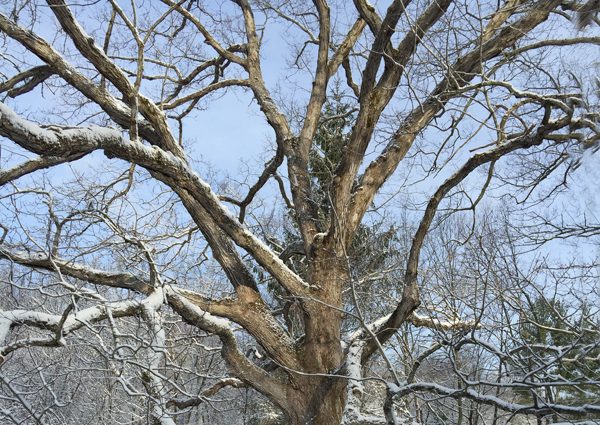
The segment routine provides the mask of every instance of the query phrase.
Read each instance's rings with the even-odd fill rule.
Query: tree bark
[[[346,379],[333,376],[339,369],[343,361],[343,352],[341,344],[342,302],[341,298],[342,290],[350,279],[346,257],[341,249],[336,249],[324,241],[318,240],[313,243],[313,248],[310,254],[309,280],[313,287],[310,298],[302,300],[305,317],[305,337],[299,356],[304,371],[300,386],[302,399],[294,408],[292,423],[324,425],[337,424],[341,422],[346,399]]]
[[[341,423],[346,400],[346,389],[347,382],[345,378],[314,376],[304,376],[300,385],[297,399],[290,400],[290,404],[286,413],[288,417],[289,424],[294,425],[329,425]]]

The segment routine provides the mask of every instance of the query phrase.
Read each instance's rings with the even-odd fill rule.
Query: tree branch
[[[349,219],[348,227],[353,230],[357,226],[377,192],[393,172],[406,154],[419,133],[455,94],[451,90],[457,89],[455,81],[457,76],[465,83],[474,78],[481,64],[501,54],[504,49],[510,46],[548,18],[550,11],[560,3],[558,0],[544,0],[532,5],[529,13],[514,24],[501,30],[498,35],[486,41],[482,39],[482,44],[457,60],[446,78],[440,82],[427,99],[421,106],[414,109],[403,122],[381,154],[373,161],[369,165],[360,179],[359,184],[353,191],[348,214]],[[485,34],[492,34],[492,30],[489,26]],[[500,23],[505,20],[496,20]]]

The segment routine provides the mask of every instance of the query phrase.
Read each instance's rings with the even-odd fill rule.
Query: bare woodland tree
[[[202,423],[203,412],[222,409],[216,423],[254,423],[247,411],[268,400],[279,412],[271,419],[293,424],[461,423],[576,422],[600,417],[600,343],[598,269],[593,246],[600,222],[575,208],[553,211],[572,180],[582,179],[586,159],[597,149],[600,132],[598,102],[598,2],[547,0],[394,0],[372,5],[365,1],[255,1],[139,0],[125,1],[1,0],[1,67],[0,258],[2,289],[0,304],[0,421],[19,423]],[[259,172],[224,179],[197,160],[208,134],[196,121],[221,95],[249,97],[270,130],[269,159]],[[275,55],[286,56],[292,74],[283,87],[264,75]],[[561,240],[586,237],[585,254],[572,260]],[[564,254],[561,262],[543,254],[556,245]]]

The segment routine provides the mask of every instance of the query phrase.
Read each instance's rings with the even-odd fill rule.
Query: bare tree
[[[593,236],[598,223],[574,223],[575,233],[543,213],[543,206],[558,198],[600,137],[593,54],[598,52],[597,4],[555,0],[507,1],[397,0],[374,6],[366,2],[239,1],[206,3],[190,0],[78,2],[17,0],[1,2],[2,71],[0,114],[2,198],[0,256],[5,269],[0,331],[4,417],[15,422],[64,423],[73,420],[60,411],[65,404],[78,405],[79,417],[103,415],[116,423],[174,423],[190,419],[190,410],[230,388],[250,388],[265,396],[294,424],[397,424],[419,410],[415,420],[425,422],[423,408],[441,397],[451,399],[460,424],[488,412],[471,406],[489,406],[495,424],[522,415],[586,418],[600,413],[597,373],[574,378],[545,368],[570,361],[581,372],[597,361],[597,312],[579,303],[576,313],[561,308],[517,267],[517,256],[476,235],[476,208],[487,193],[512,197],[544,218],[539,229],[546,242],[558,227],[564,236]],[[250,96],[270,128],[272,156],[252,181],[218,180],[196,161],[205,134],[194,121],[218,96],[235,92]],[[405,225],[405,246],[375,268],[357,267],[355,244],[365,226],[402,196],[417,225]],[[460,235],[481,255],[461,268],[421,255],[429,235],[453,213],[472,214],[474,224]],[[297,90],[275,90],[263,71],[273,52],[263,45],[273,30],[287,42],[298,77],[288,81]],[[550,324],[518,316],[541,307],[573,338],[543,347],[525,333]],[[59,371],[51,383],[36,363],[42,354],[56,361],[79,357],[60,394]],[[365,381],[383,383],[379,411],[365,412]],[[426,380],[419,367],[444,352],[439,364],[453,379]],[[472,279],[444,280],[446,306],[435,296],[435,276],[467,269]],[[585,404],[566,402],[556,391],[576,387],[591,394]],[[511,278],[520,295],[503,299],[492,314],[488,296],[502,294]],[[386,299],[375,299],[365,284],[385,278]],[[86,398],[73,387],[108,397],[85,411]],[[327,151],[319,137],[329,137],[342,148]],[[414,329],[421,329],[431,347],[421,349]],[[520,305],[531,290],[539,289],[538,301]],[[580,68],[573,67],[562,55],[577,54]],[[30,353],[33,366],[17,367],[25,353]],[[344,105],[339,110],[325,105],[333,96]],[[280,220],[263,214],[273,204]],[[452,242],[438,251],[447,260]],[[315,155],[328,165],[315,169]],[[347,120],[337,128],[326,123]]]

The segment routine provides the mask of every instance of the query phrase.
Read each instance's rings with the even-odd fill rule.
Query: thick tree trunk
[[[301,396],[294,400],[290,400],[287,413],[289,424],[294,425],[335,425],[340,424],[342,417],[346,400],[346,379],[332,378],[316,376],[306,376],[302,378],[301,389]]]
[[[319,245],[312,252],[309,271],[309,280],[314,289],[313,296],[302,301],[304,312],[305,337],[301,348],[300,359],[303,369],[303,375],[298,377],[301,397],[294,402],[289,413],[290,423],[295,424],[335,425],[341,422],[346,399],[346,379],[326,376],[336,372],[343,363],[343,352],[341,344],[342,306],[341,296],[343,287],[348,282],[349,276],[346,257],[332,248]]]
[[[304,418],[304,424],[325,425],[336,425],[341,423],[346,398],[345,395],[345,379],[330,379],[323,384],[329,389],[322,396],[313,400],[313,405],[308,408]],[[321,391],[317,391],[316,395],[320,395]]]
[[[341,297],[343,287],[349,280],[349,276],[346,257],[341,253],[328,246],[320,245],[314,249],[310,259],[309,280],[314,289],[312,296],[303,300],[303,307],[305,314],[305,339],[302,349],[302,360],[307,372],[322,373],[330,373],[341,365],[343,355],[341,345],[342,302]]]
[[[334,372],[341,364],[342,360],[341,335],[341,313],[330,305],[326,301],[310,302],[306,309],[308,317],[305,320],[305,341],[302,348],[301,357],[301,361],[307,373],[315,373],[326,374]]]

